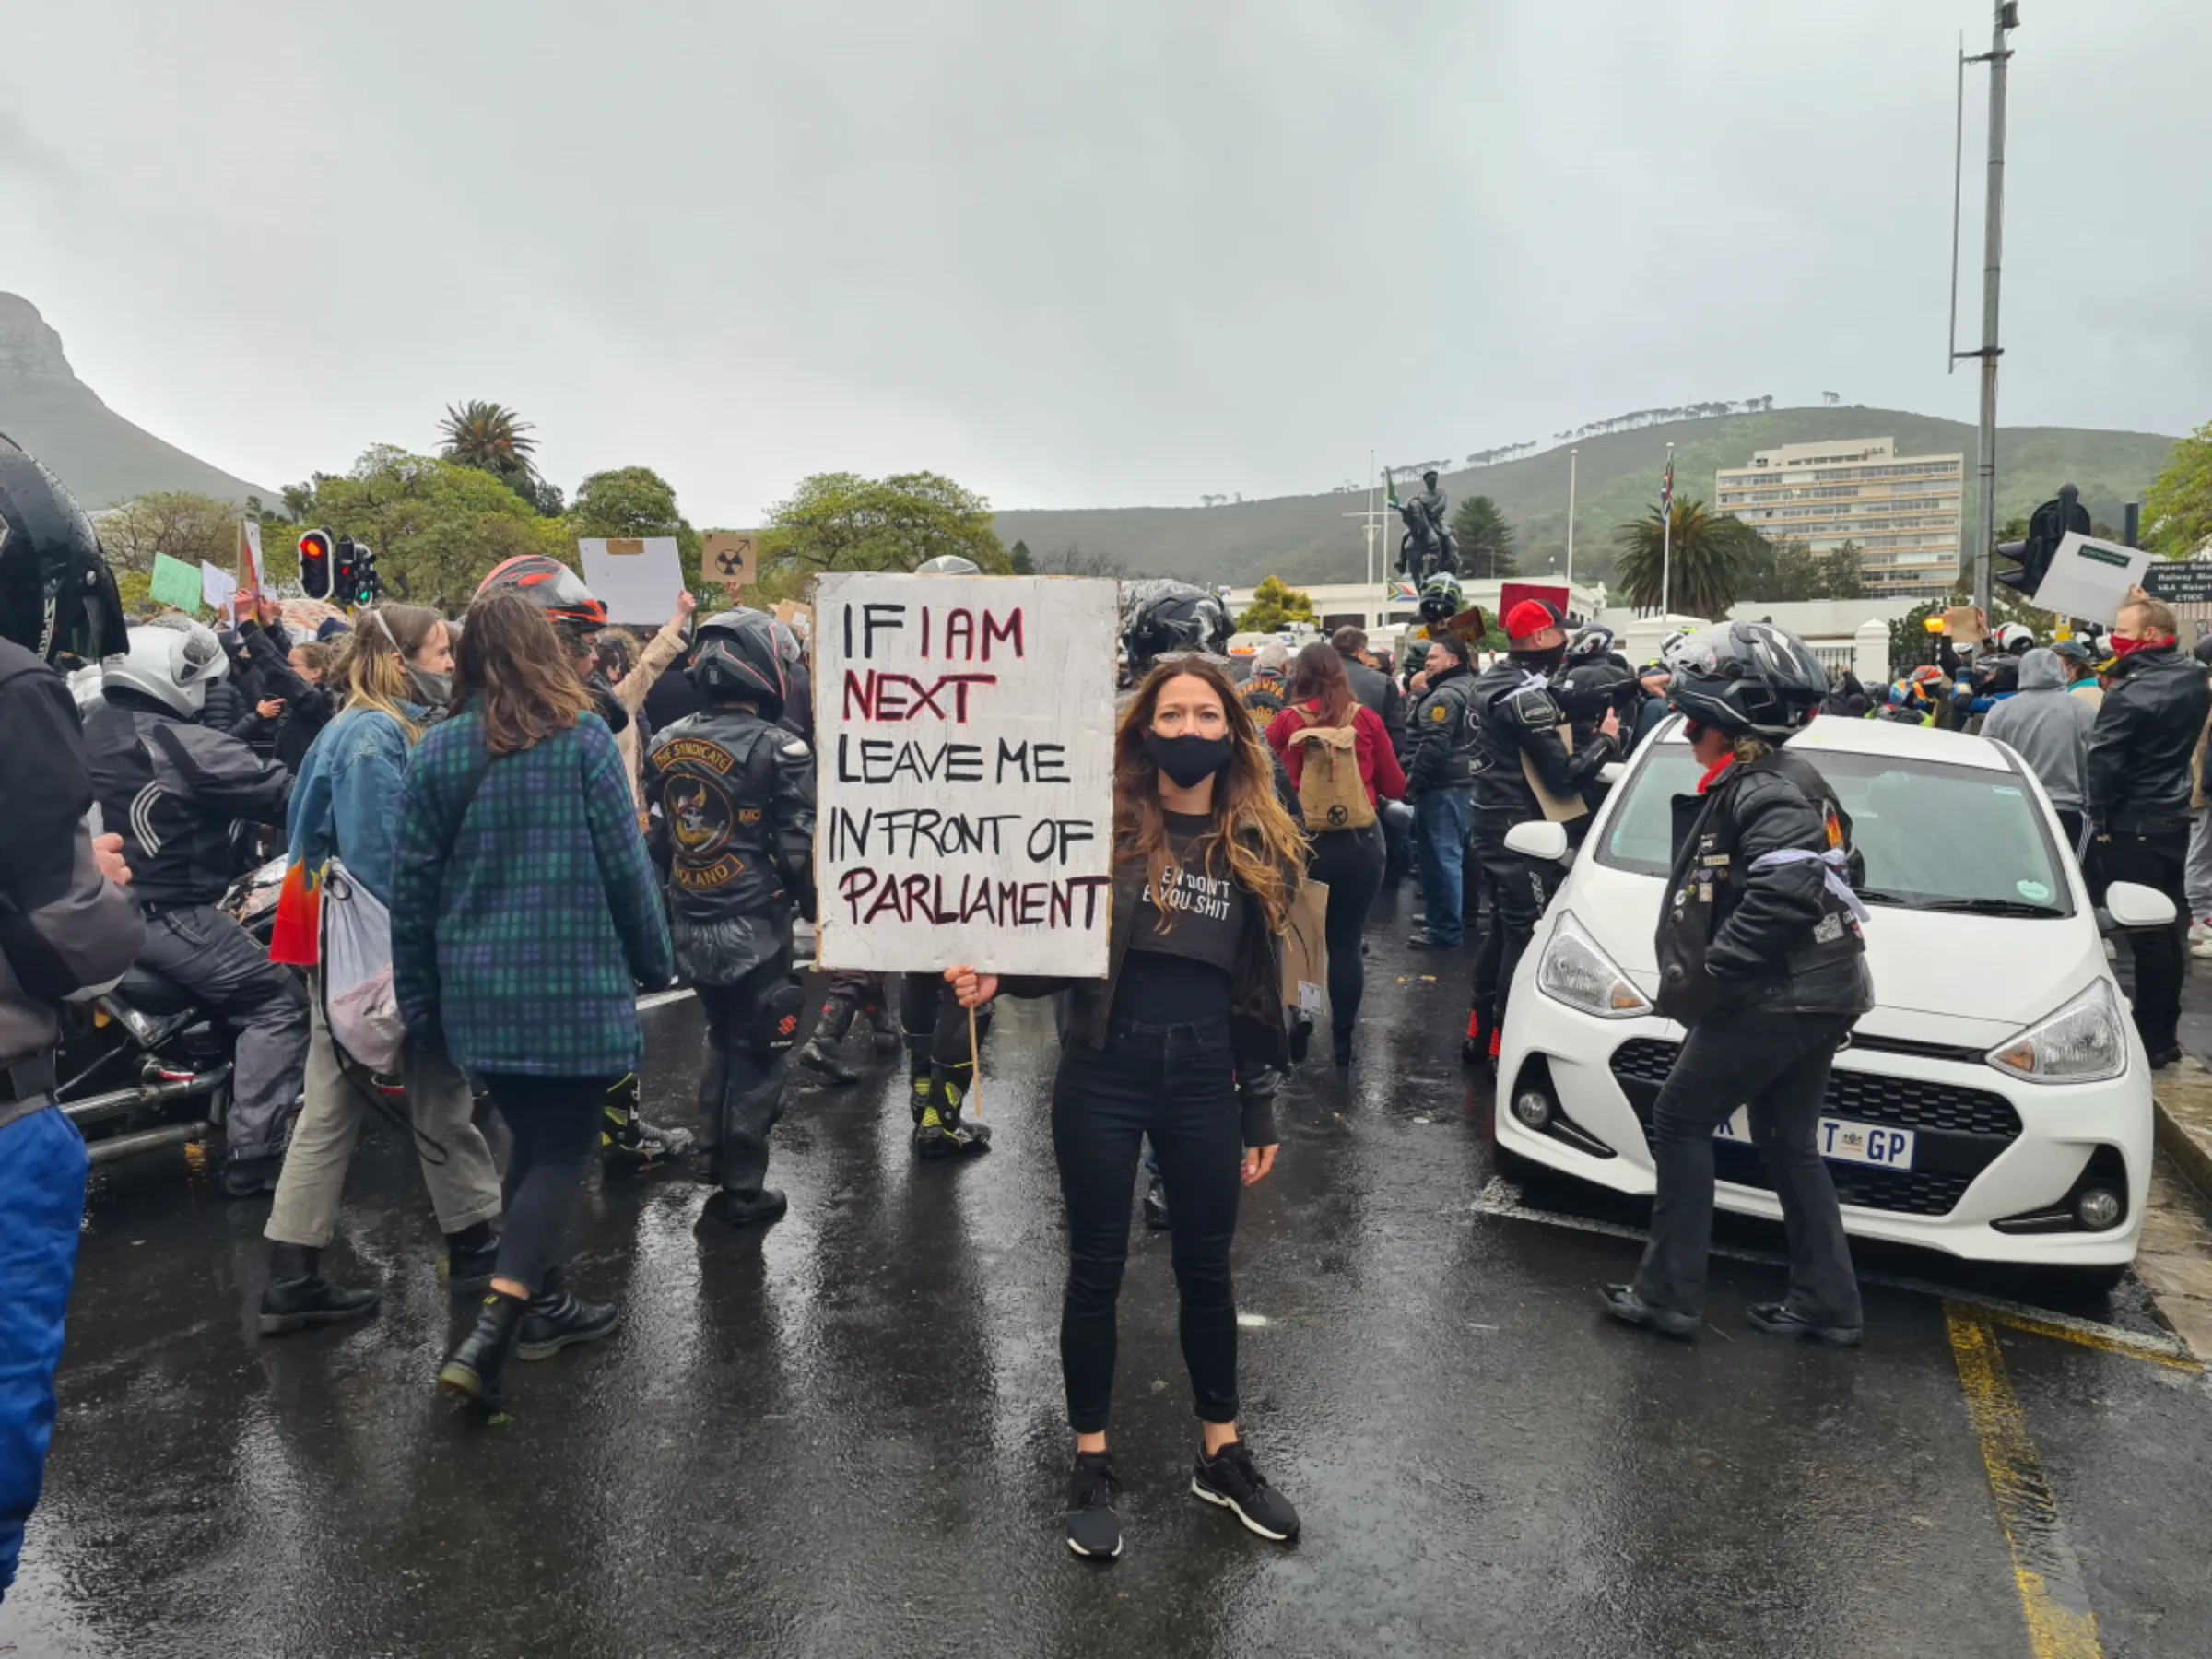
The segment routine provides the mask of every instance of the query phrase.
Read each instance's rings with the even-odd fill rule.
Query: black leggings
[[[502,1185],[504,1219],[495,1275],[535,1291],[545,1287],[548,1272],[561,1265],[566,1235],[580,1205],[580,1193],[598,1144],[605,1097],[614,1079],[486,1073],[482,1080],[511,1132],[512,1144]]]
[[[1141,1142],[1149,1136],[1168,1200],[1174,1268],[1181,1301],[1180,1335],[1198,1418],[1206,1422],[1231,1422],[1237,1416],[1237,1328],[1230,1262],[1241,1188],[1241,1141],[1227,1017],[1218,1016],[1194,1025],[1151,1026],[1113,1019],[1103,1052],[1071,1034],[1064,1044],[1053,1096],[1053,1139],[1067,1214],[1070,1255],[1060,1340],[1069,1419],[1077,1433],[1103,1432],[1109,1424],[1117,1347],[1116,1306],[1127,1250],[1131,1198]]]
[[[1353,1028],[1364,992],[1363,933],[1371,907],[1380,890],[1386,859],[1383,836],[1379,824],[1359,830],[1324,830],[1313,836],[1307,874],[1328,887],[1324,935],[1327,952],[1327,978],[1332,1026],[1343,1033]]]

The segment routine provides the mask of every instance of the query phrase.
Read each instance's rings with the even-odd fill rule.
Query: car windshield
[[[2063,916],[2072,913],[2068,885],[2060,874],[2058,848],[2041,812],[2020,778],[2012,772],[1823,748],[1796,750],[1827,777],[1852,822],[1853,841],[1865,866],[1860,893],[1869,903],[1992,914]],[[1664,877],[1671,869],[1672,800],[1695,790],[1701,769],[1683,742],[1657,742],[1637,768],[1610,819],[1597,857],[1604,865]]]

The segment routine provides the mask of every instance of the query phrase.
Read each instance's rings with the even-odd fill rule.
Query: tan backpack
[[[1300,707],[1293,710],[1305,725],[1290,735],[1290,742],[1305,746],[1298,793],[1307,831],[1364,829],[1377,821],[1374,807],[1359,775],[1354,725],[1323,726],[1312,712]]]

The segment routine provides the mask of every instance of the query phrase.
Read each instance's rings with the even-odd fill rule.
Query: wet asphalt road
[[[2191,1371],[1955,1314],[1983,1333],[1968,1387],[1939,1298],[1873,1287],[1865,1349],[1848,1356],[1775,1344],[1741,1324],[1744,1304],[1780,1288],[1770,1265],[1718,1262],[1702,1339],[1682,1348],[1602,1322],[1594,1287],[1631,1268],[1634,1242],[1474,1208],[1491,1182],[1488,1088],[1470,1088],[1456,1058],[1464,966],[1408,956],[1387,907],[1375,923],[1367,1021],[1350,1080],[1310,1063],[1288,1092],[1277,1173],[1249,1196],[1237,1252],[1248,1438],[1307,1524],[1294,1550],[1269,1547],[1186,1495],[1192,1421],[1164,1239],[1133,1228],[1115,1433],[1129,1549],[1109,1569],[1077,1562],[1057,1535],[1065,1453],[1055,1340],[1062,1238],[1045,1118],[1050,1010],[1012,1004],[986,1046],[983,1093],[998,1149],[963,1168],[912,1162],[900,1061],[846,1091],[796,1085],[775,1152],[792,1216],[764,1237],[693,1230],[704,1190],[677,1177],[594,1184],[576,1276],[626,1309],[615,1340],[513,1371],[514,1418],[492,1427],[452,1408],[431,1390],[451,1320],[420,1182],[396,1136],[379,1132],[356,1165],[339,1262],[384,1286],[382,1314],[356,1327],[259,1342],[250,1325],[265,1259],[255,1210],[226,1206],[165,1158],[99,1177],[85,1237],[47,1494],[0,1627],[0,1652],[36,1655],[257,1655],[1128,1654],[2026,1655],[2081,1653],[2085,1609],[2108,1656],[2212,1653],[2212,1389]],[[686,1123],[699,1022],[688,1001],[649,1013],[648,1110]],[[1870,1265],[2017,1300],[2036,1287],[1894,1256]],[[2151,1329],[2133,1285],[2076,1314]],[[1530,1207],[1634,1221],[1547,1188]],[[1740,1226],[1731,1241],[1771,1249],[1774,1235]]]

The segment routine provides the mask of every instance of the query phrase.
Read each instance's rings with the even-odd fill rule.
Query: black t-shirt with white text
[[[1185,1024],[1229,1012],[1232,976],[1250,900],[1224,868],[1210,877],[1202,861],[1189,858],[1193,844],[1213,826],[1209,815],[1164,814],[1171,861],[1162,881],[1166,909],[1147,883],[1133,924],[1129,948],[1115,992],[1114,1015],[1146,1024]]]

